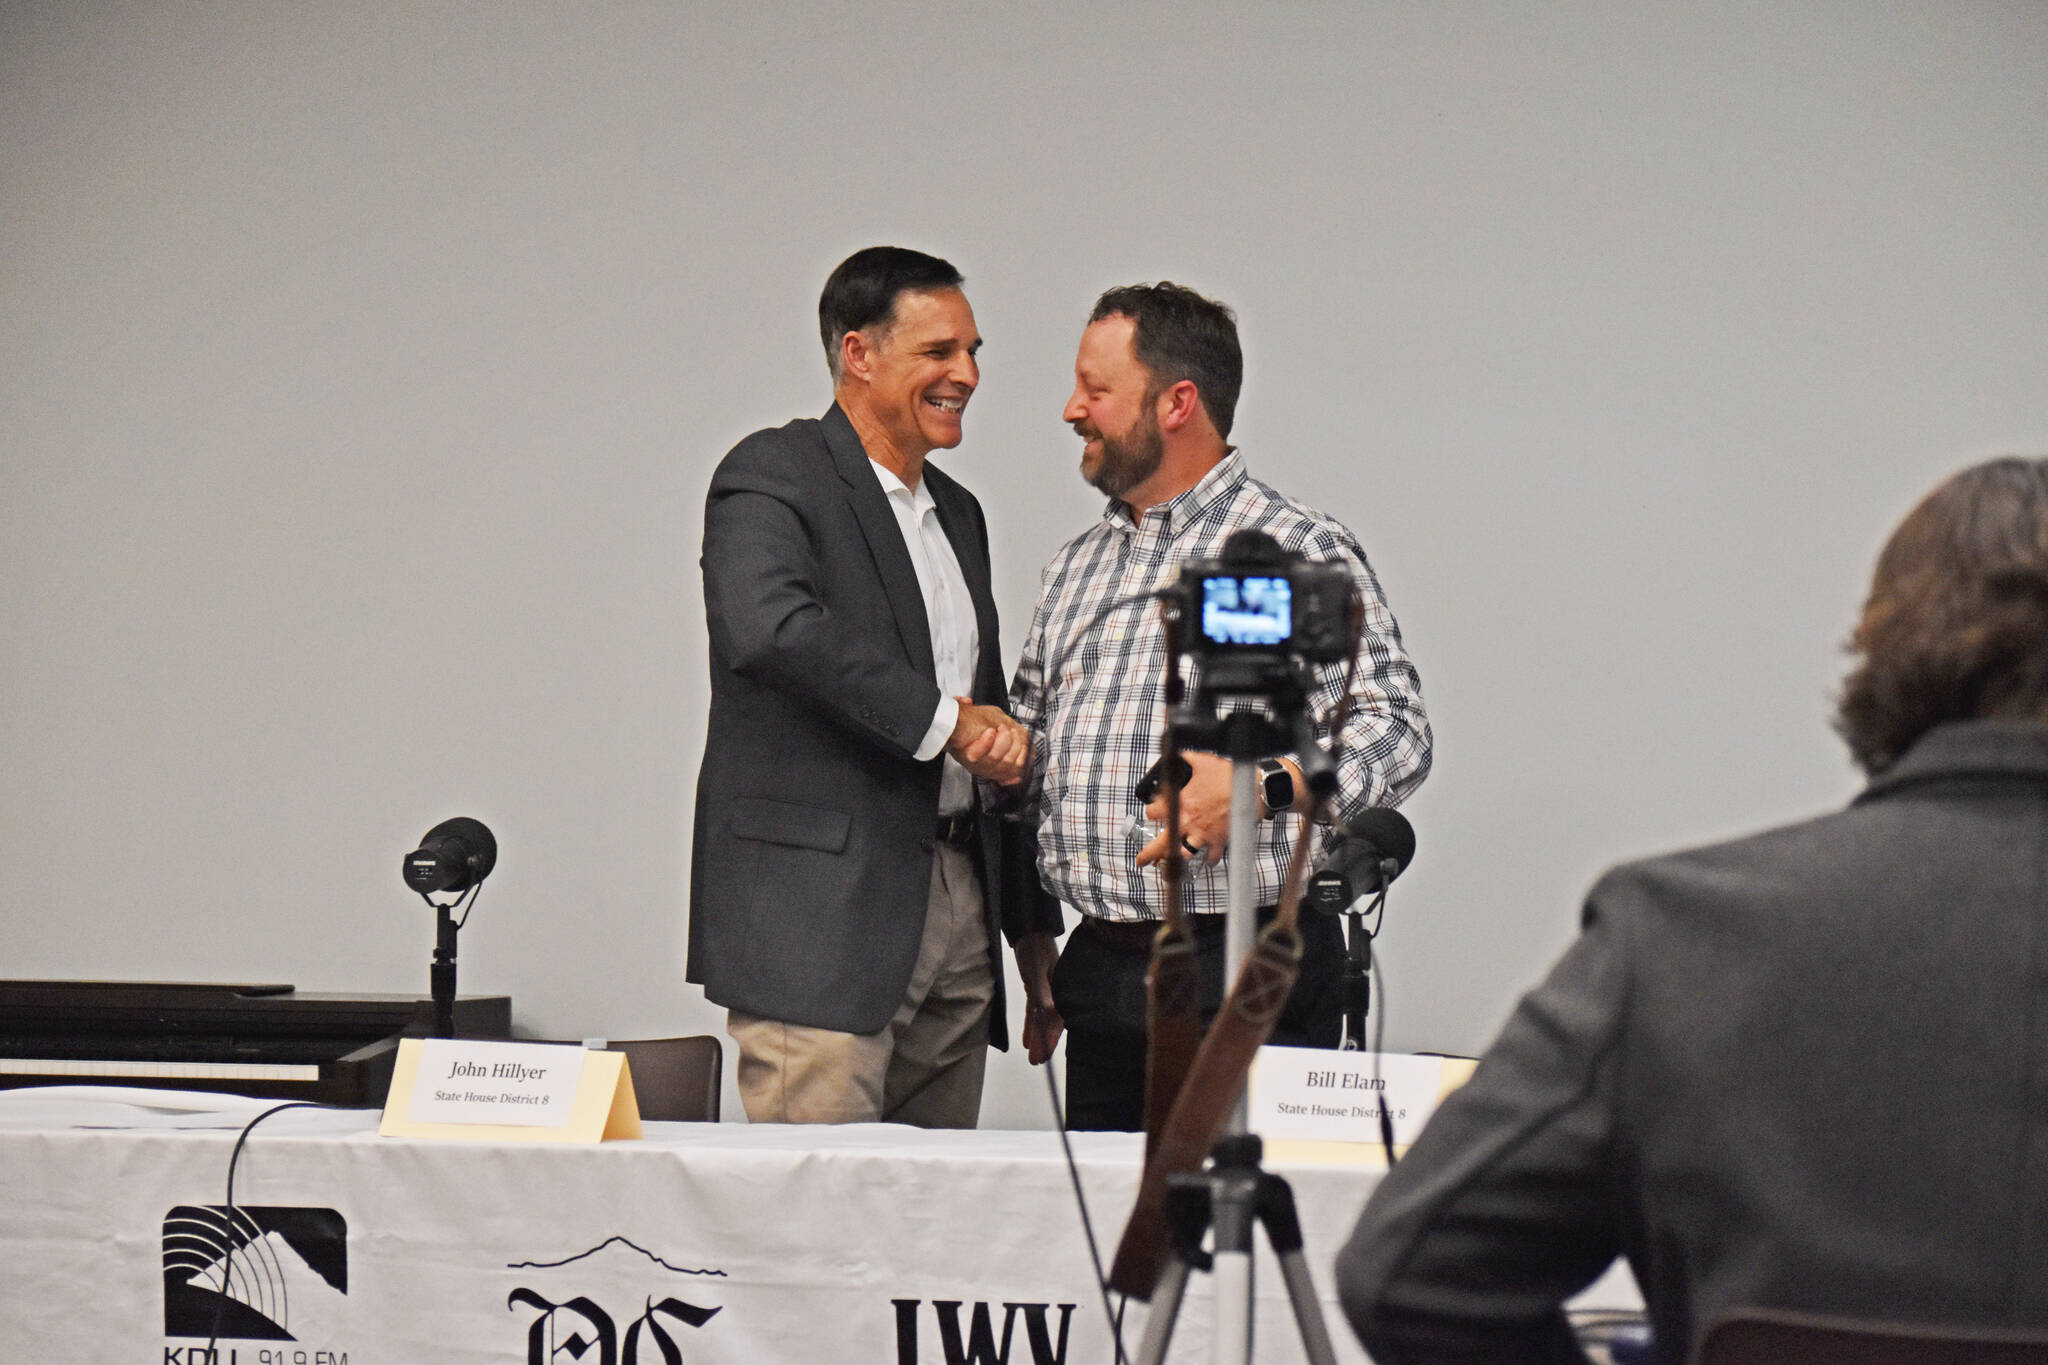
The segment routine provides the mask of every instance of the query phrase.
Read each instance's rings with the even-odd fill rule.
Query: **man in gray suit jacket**
[[[961,441],[963,411],[978,382],[979,335],[953,266],[923,253],[883,246],[856,253],[833,272],[820,300],[821,333],[834,381],[834,406],[822,417],[752,434],[725,456],[709,487],[702,558],[713,697],[697,795],[687,976],[728,1009],[743,1102],[752,1121],[833,1122],[889,1120],[931,1126],[973,1126],[978,1112],[987,1046],[1004,1047],[998,821],[978,819],[974,779],[1014,784],[1029,757],[1026,733],[999,708],[1005,693],[984,521],[977,500],[924,457]],[[1051,940],[1008,925],[1032,952]]]
[[[1937,1326],[2048,1325],[2048,460],[2002,459],[1964,471],[1923,500],[1886,545],[1854,642],[1860,660],[1845,687],[1837,724],[1872,782],[1847,810],[1755,837],[1624,867],[1601,879],[1585,907],[1583,936],[1511,1019],[1468,1085],[1444,1104],[1411,1152],[1377,1188],[1338,1264],[1340,1296],[1377,1365],[1416,1361],[1582,1362],[1559,1305],[1624,1254],[1643,1288],[1661,1361],[1687,1361],[1714,1322],[1740,1308],[1769,1308]]]

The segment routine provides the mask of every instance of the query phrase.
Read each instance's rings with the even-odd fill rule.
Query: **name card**
[[[564,1045],[437,1039],[402,1039],[380,1129],[380,1135],[500,1141],[585,1142],[642,1136],[636,1098],[624,1054]]]
[[[1396,1149],[1410,1145],[1443,1099],[1470,1077],[1477,1064],[1471,1059],[1268,1046],[1258,1050],[1249,1078],[1248,1116],[1250,1129],[1263,1137],[1380,1145],[1380,1112],[1390,1116]]]

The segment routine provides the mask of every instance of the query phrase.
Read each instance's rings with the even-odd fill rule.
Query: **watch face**
[[[1291,807],[1294,797],[1294,784],[1291,776],[1284,768],[1274,762],[1267,770],[1263,779],[1265,803],[1269,811],[1280,811]]]

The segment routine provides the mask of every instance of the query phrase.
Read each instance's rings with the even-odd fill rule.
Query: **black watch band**
[[[1297,795],[1294,779],[1286,767],[1276,759],[1261,759],[1258,765],[1261,775],[1261,793],[1268,817],[1292,809]]]

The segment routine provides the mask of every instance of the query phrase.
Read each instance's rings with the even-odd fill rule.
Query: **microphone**
[[[1341,913],[1362,895],[1384,891],[1412,860],[1416,845],[1413,827],[1399,812],[1390,808],[1370,808],[1348,823],[1311,878],[1307,894],[1310,904],[1329,914]]]
[[[495,839],[489,829],[476,819],[457,817],[436,825],[422,837],[421,846],[403,859],[402,874],[407,885],[422,895],[438,892],[463,892],[483,881],[494,867],[498,851]]]
[[[1141,802],[1148,805],[1160,794],[1165,774],[1165,759],[1163,757],[1153,762],[1136,786],[1135,791],[1136,798]],[[1193,776],[1191,765],[1186,758],[1176,754],[1172,785],[1176,789],[1184,788]]]

